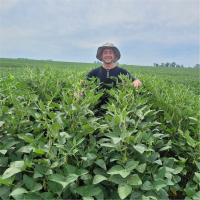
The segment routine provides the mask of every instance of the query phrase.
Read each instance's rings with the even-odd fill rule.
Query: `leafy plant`
[[[58,68],[47,66],[43,68],[27,68],[22,74],[10,74],[2,76],[0,80],[0,167],[0,199],[99,199],[178,199],[182,198],[189,199],[199,199],[200,195],[199,188],[200,169],[199,152],[199,115],[197,103],[199,97],[176,82],[173,86],[161,78],[153,78],[140,74],[144,86],[136,90],[130,85],[131,81],[126,76],[120,76],[121,82],[117,83],[117,87],[107,91],[99,88],[99,82],[94,79],[90,81],[84,79],[87,69],[78,72],[72,69]],[[108,95],[108,103],[102,106],[103,112],[95,108],[104,94]]]

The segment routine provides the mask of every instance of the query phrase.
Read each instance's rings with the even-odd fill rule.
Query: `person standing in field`
[[[94,78],[99,78],[101,83],[103,83],[103,88],[109,89],[111,88],[107,85],[105,84],[114,84],[115,87],[116,83],[116,80],[111,79],[110,77],[117,77],[119,82],[119,80],[118,76],[121,74],[126,75],[128,74],[129,78],[133,79],[132,80],[132,84],[136,89],[141,86],[142,86],[142,83],[138,80],[133,77],[128,71],[115,65],[115,63],[119,60],[121,56],[120,52],[117,47],[116,47],[111,43],[106,43],[98,48],[96,56],[97,59],[103,62],[103,65],[97,68],[93,69],[87,74],[87,78],[96,77]]]
[[[138,80],[133,77],[128,71],[115,65],[115,63],[119,60],[121,56],[120,52],[117,47],[116,47],[111,43],[106,43],[98,48],[97,51],[96,58],[104,63],[103,64],[103,65],[97,68],[93,69],[88,73],[86,77],[89,78],[95,77],[100,79],[100,83],[102,83],[102,87],[106,89],[111,89],[111,87],[107,84],[113,84],[114,87],[116,85],[116,81],[115,79],[109,77],[117,77],[117,78],[119,82],[120,80],[118,76],[121,74],[126,75],[128,75],[132,80],[131,86],[133,84],[136,89],[141,86],[142,86],[142,83]],[[105,93],[101,98],[99,103],[96,105],[97,109],[101,108],[103,104],[107,103],[108,99],[108,97]],[[127,86],[127,85],[128,84],[124,85]]]

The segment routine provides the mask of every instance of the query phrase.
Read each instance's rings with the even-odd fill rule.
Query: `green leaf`
[[[78,140],[76,146],[77,146],[82,143],[85,139],[86,138],[80,138],[82,139]]]
[[[17,173],[21,172],[21,169],[15,168],[8,168],[4,173],[2,177],[2,179],[6,179]]]
[[[28,137],[24,136],[23,135],[23,139],[28,142],[31,143],[35,142],[33,141],[35,140]]]
[[[7,150],[0,150],[0,153],[4,155],[6,154]]]
[[[61,184],[49,181],[47,183],[49,188],[54,192],[52,193],[61,194],[63,190],[63,186]]]
[[[126,137],[132,135],[133,131],[126,131],[122,133],[120,137],[124,139]]]
[[[167,182],[163,180],[156,180],[153,184],[154,188],[158,191],[162,188],[166,186],[167,186]]]
[[[116,148],[116,145],[115,144],[107,143],[101,143],[103,144],[99,144],[102,146],[114,148]]]
[[[174,158],[172,158],[170,157],[170,158],[165,158],[164,162],[163,162],[163,166],[166,166],[166,167],[171,168],[173,167],[174,164]],[[167,168],[166,168],[167,169]],[[167,171],[168,171],[168,170]]]
[[[179,166],[174,166],[174,171],[171,173],[175,174],[178,174],[183,170],[184,166],[185,165],[177,165]]]
[[[38,195],[31,193],[26,194],[24,196],[24,200],[41,200],[41,199]]]
[[[48,116],[52,119],[53,119],[58,115],[54,113],[53,113],[49,113]]]
[[[126,165],[125,168],[127,171],[130,171],[137,167],[137,166],[139,163],[139,161],[129,160]]]
[[[195,161],[195,163],[199,170],[200,170],[200,162]]]
[[[199,191],[191,197],[195,200],[199,200],[200,198],[200,191]]]
[[[159,169],[158,173],[158,177],[162,179],[165,177],[166,172],[166,168],[164,167],[163,167]]]
[[[69,164],[65,164],[65,168],[67,169],[68,173],[75,174],[77,169],[75,166]]]
[[[8,161],[8,157],[0,157],[0,165],[1,167],[5,167],[7,165]]]
[[[133,147],[140,153],[142,154],[145,150],[145,147],[140,145],[134,145]]]
[[[35,139],[35,142],[41,139],[44,134],[44,132],[39,134],[38,134]]]
[[[119,136],[119,134],[112,132],[107,133],[103,134],[107,137],[111,138],[116,137],[118,138]]]
[[[108,169],[107,174],[120,174],[123,178],[127,177],[130,173],[130,171],[126,171],[123,167],[119,165],[117,165],[113,166],[109,171]]]
[[[144,163],[139,165],[135,168],[138,172],[143,173],[145,171],[146,167],[146,163]]]
[[[51,126],[51,127],[55,135],[56,134],[57,134],[59,130],[61,127],[60,123],[56,122]]]
[[[46,168],[46,167],[41,164],[35,164],[35,167],[37,171],[41,174],[45,174]]]
[[[97,184],[105,180],[106,180],[108,179],[104,176],[100,175],[95,175],[93,180],[93,184]]]
[[[54,198],[52,193],[50,192],[46,192],[39,194],[43,197],[42,198],[46,200],[47,199],[52,199],[53,200]]]
[[[137,109],[136,115],[141,119],[143,119],[143,113],[141,109],[139,109],[138,111]]]
[[[122,184],[122,185],[127,183],[127,179],[123,178],[121,178],[123,177],[118,174],[114,174],[116,175],[112,175],[109,180],[116,184]]]
[[[96,158],[97,156],[93,153],[87,153],[86,156],[88,160],[92,160]]]
[[[198,125],[199,125],[199,120],[193,117],[188,117],[190,120]]]
[[[131,194],[130,200],[141,200],[142,199],[143,193],[138,191],[133,191],[132,196]]]
[[[13,161],[15,162],[11,162],[10,167],[11,168],[15,168],[22,169],[24,165],[24,161]]]
[[[35,148],[30,146],[24,146],[22,147],[15,152],[18,153],[30,153],[33,149],[33,152],[35,152]]]
[[[95,168],[93,171],[94,174],[97,175],[101,175],[106,177],[107,175],[106,171],[101,168]]]
[[[53,171],[51,169],[47,169],[45,173],[45,175],[49,175],[53,174]]]
[[[66,177],[65,177],[60,174],[52,174],[50,178],[49,178],[50,180],[61,184],[63,187],[64,188],[72,182],[74,182],[78,177],[79,176],[75,174],[71,174]]]
[[[153,188],[153,186],[151,182],[149,181],[145,181],[141,188],[143,190],[152,190]]]
[[[76,192],[82,196],[89,197],[98,195],[101,191],[101,188],[100,187],[96,187],[89,185],[85,186],[83,186],[76,188]]]
[[[28,191],[26,189],[22,188],[17,188],[13,190],[9,196],[12,196],[21,194],[28,193]]]
[[[19,143],[19,141],[10,141],[12,142],[7,142],[3,145],[1,149],[3,150],[8,149],[14,145]]]
[[[160,155],[158,154],[160,153],[154,152],[156,153],[152,153],[149,157],[148,160],[151,162],[155,161]]]
[[[166,119],[167,119],[170,123],[172,119],[170,115],[166,112],[164,112],[164,115]]]
[[[155,163],[159,165],[162,165],[162,161],[160,159],[153,162],[154,163]]]
[[[42,173],[41,175],[38,171],[36,171],[33,176],[34,179],[41,177],[43,177]]]
[[[0,178],[0,183],[1,183],[8,186],[9,184],[8,180],[6,179],[4,179]]]
[[[124,171],[120,171],[119,173],[123,178],[127,177],[130,173],[130,171],[126,172],[124,169]]]
[[[106,165],[104,161],[105,160],[100,159],[94,162],[96,163],[96,164],[105,170],[108,170],[106,169]]]
[[[200,173],[195,172],[195,177],[192,179],[200,185]],[[196,181],[195,180],[196,177]]]
[[[34,192],[34,191],[38,191],[42,189],[42,184],[38,183],[32,178],[28,176],[25,174],[24,173],[23,180],[24,182],[26,187],[31,191]]]
[[[130,175],[129,179],[128,177],[128,182],[126,182],[130,185],[137,185],[135,186],[140,185],[142,185],[142,182],[140,178],[137,174],[132,174],[134,175]]]
[[[25,174],[23,176],[23,180],[25,184],[26,187],[30,190],[32,190],[32,187],[33,189],[36,183],[34,179],[30,177]]]
[[[65,182],[69,184],[70,183],[75,181],[76,179],[77,181],[78,175],[74,174],[70,174],[70,176],[69,174],[65,180]]]
[[[194,188],[188,187],[184,189],[184,190],[189,197],[191,197],[196,194],[196,192]]]
[[[39,103],[41,110],[45,110],[45,107],[43,102],[42,101],[41,99],[39,102]]]
[[[12,186],[8,186],[4,185],[6,186],[1,186],[0,189],[1,187],[0,193],[0,197],[5,196],[7,197],[4,199],[8,199],[9,198],[10,190]]]
[[[111,138],[114,144],[116,144],[123,139],[118,137],[114,137],[112,138]]]
[[[194,146],[194,142],[195,143],[193,139],[193,138],[190,137],[188,129],[185,133],[185,137],[188,143],[192,146]]]
[[[83,200],[94,200],[94,198],[92,197],[83,197],[82,196]]]
[[[0,121],[0,127],[2,127],[5,122],[6,121]]]
[[[119,174],[119,171],[124,171],[124,168],[123,167],[119,165],[116,165],[114,166],[106,172],[108,173],[106,174]]]
[[[162,148],[158,150],[160,151],[164,151],[173,147],[169,146],[164,146],[166,147],[162,147]]]
[[[81,176],[87,174],[89,171],[85,169],[78,169],[75,174],[78,174],[76,175]]]
[[[118,193],[121,199],[125,199],[131,192],[132,191],[132,187],[131,186],[126,184],[127,185],[119,185],[118,189]]]
[[[156,133],[158,134],[153,134],[153,137],[156,138],[161,138],[159,137],[163,138],[160,136],[164,136],[164,134]]]
[[[35,182],[35,184],[33,188],[30,190],[33,192],[41,190],[43,188],[42,184],[38,183]]]
[[[60,174],[52,174],[49,178],[49,180],[53,181],[58,183],[65,182],[65,179],[66,177]]]
[[[175,175],[172,177],[172,181],[175,183],[177,183],[181,181],[181,177],[177,175]],[[170,178],[166,176],[166,178],[170,179]]]

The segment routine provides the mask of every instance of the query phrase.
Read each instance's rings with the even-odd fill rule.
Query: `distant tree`
[[[161,63],[160,67],[161,65],[161,67],[165,67],[165,63]]]
[[[171,66],[170,65],[170,63],[168,62],[164,65],[167,67]]]
[[[153,63],[154,66],[159,66],[159,64],[157,63]]]
[[[96,63],[96,61],[93,62]]]
[[[170,65],[170,67],[176,67],[176,63],[174,62],[173,61]]]
[[[184,65],[182,64],[179,66],[182,68],[184,68]]]
[[[181,63],[181,65],[175,63],[177,62],[171,62],[173,63],[166,62],[168,63],[161,63],[160,65],[157,63],[153,63],[153,66],[167,67],[173,67],[184,68],[184,67]],[[193,67],[196,68],[200,68],[200,64],[197,64]]]
[[[200,64],[195,64],[194,68],[200,68]]]

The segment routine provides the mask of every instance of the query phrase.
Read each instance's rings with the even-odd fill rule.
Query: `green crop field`
[[[117,199],[142,199],[146,200],[155,199],[180,199],[193,200],[200,199],[200,159],[199,155],[200,145],[200,140],[199,69],[134,66],[125,65],[120,67],[126,68],[135,78],[142,80],[143,86],[137,89],[130,85],[131,81],[125,76],[120,75],[121,82],[114,88],[107,90],[102,89],[98,80],[93,79],[88,80],[84,77],[93,68],[100,66],[100,64],[76,63],[12,59],[6,59],[0,58],[0,199],[4,200],[11,199],[82,199],[86,200]],[[96,106],[101,97],[106,94],[109,98],[108,103],[102,106],[104,110],[100,113]]]

